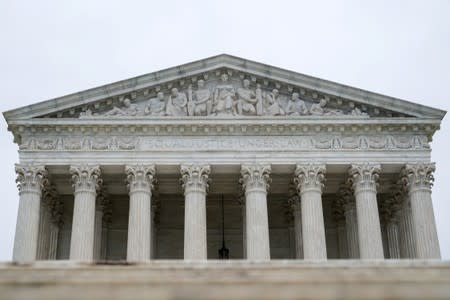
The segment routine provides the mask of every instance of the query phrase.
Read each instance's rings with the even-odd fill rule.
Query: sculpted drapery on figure
[[[323,98],[319,101],[319,103],[313,103],[310,109],[310,114],[313,115],[323,115],[327,116],[336,115],[341,115],[343,114],[342,111],[338,110],[325,108],[328,102],[327,99]]]
[[[219,115],[235,115],[234,107],[234,103],[236,94],[234,87],[228,81],[228,74],[221,74],[221,81],[216,87],[214,93],[214,97],[213,108],[212,113]]]
[[[308,110],[306,106],[304,101],[300,99],[300,97],[298,93],[294,92],[291,99],[288,103],[286,110],[286,111],[289,115],[293,115],[297,116],[304,115],[308,114]]]
[[[285,115],[285,112],[281,105],[279,101],[279,93],[278,89],[273,89],[271,93],[270,91],[266,96],[266,106],[265,110],[266,114],[274,116],[279,115]]]
[[[132,104],[130,99],[126,98],[123,101],[124,108],[115,107],[111,110],[105,113],[104,115],[107,116],[135,116],[139,114],[139,109],[137,105],[136,104]]]
[[[100,106],[95,104],[86,106],[79,116],[80,118],[107,117],[128,117],[132,116],[141,117],[147,116],[151,117],[172,116],[176,117],[193,116],[315,116],[368,116],[368,114],[357,107],[351,102],[341,110],[327,107],[330,102],[330,97],[326,95],[320,96],[318,102],[312,103],[311,97],[305,96],[300,96],[300,92],[291,87],[287,89],[291,93],[288,101],[286,91],[280,92],[280,84],[275,84],[275,88],[267,88],[272,85],[266,81],[260,82],[252,78],[241,75],[241,84],[238,83],[237,78],[230,79],[230,73],[217,73],[218,77],[211,80],[203,79],[192,79],[196,84],[197,88],[192,84],[184,85],[184,82],[180,82],[180,86],[173,88],[173,84],[169,84],[170,94],[166,96],[160,86],[156,87],[156,95],[148,98],[140,103],[131,103],[137,100],[136,92],[130,96],[125,96],[120,104],[105,112],[98,112],[96,108]],[[303,89],[301,95],[307,95]],[[336,102],[342,105],[342,99]],[[146,89],[145,96],[150,92]],[[317,99],[317,94],[312,97]]]
[[[164,94],[163,92],[157,92],[157,97],[149,99],[145,107],[144,112],[145,115],[157,116],[161,116],[165,115],[165,107],[166,109]]]
[[[187,98],[185,94],[181,92],[179,92],[177,88],[172,88],[166,107],[166,114],[172,116],[186,116],[187,114]]]
[[[243,79],[243,87],[237,89],[238,100],[237,101],[237,111],[239,115],[247,114],[250,115],[255,115],[256,113],[256,109],[255,105],[257,104],[258,100],[256,96],[256,92],[252,90],[249,87],[251,82],[247,79]]]
[[[198,80],[197,84],[198,88],[193,94],[191,86],[189,86],[188,93],[188,108],[187,106],[189,116],[196,116],[207,115],[211,114],[212,105],[211,96],[211,91],[205,87],[205,83],[204,80]]]

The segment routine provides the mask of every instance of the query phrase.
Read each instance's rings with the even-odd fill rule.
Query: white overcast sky
[[[97,86],[219,54],[226,53],[407,100],[446,110],[450,110],[450,0],[400,1],[281,1],[235,1],[231,0],[221,1],[101,1],[89,0],[65,1],[1,0],[0,5],[0,112]],[[11,260],[18,201],[13,164],[18,161],[17,148],[7,130],[5,121],[1,118],[0,138],[1,156],[0,189],[2,193],[0,215],[0,260]],[[436,133],[432,145],[432,160],[437,163],[433,199],[442,254],[445,259],[450,259],[450,173],[449,169],[450,123],[448,115],[443,121],[441,130]]]

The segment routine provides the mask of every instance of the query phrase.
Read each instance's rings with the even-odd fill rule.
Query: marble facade
[[[221,245],[220,200],[224,196],[225,239],[232,259],[265,260],[278,258],[307,260],[411,258],[438,259],[440,255],[431,197],[431,190],[435,166],[430,160],[430,142],[444,115],[444,111],[326,81],[227,55],[214,57],[9,111],[4,115],[19,147],[20,162],[15,166],[20,197],[13,260],[24,261],[67,259],[78,261],[123,260],[138,262],[155,259],[205,260],[217,257]]]

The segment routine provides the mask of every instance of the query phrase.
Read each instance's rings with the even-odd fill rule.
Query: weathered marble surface
[[[216,261],[189,263],[162,261],[136,265],[102,265],[78,264],[65,261],[59,262],[42,262],[28,265],[0,264],[0,299],[9,299],[108,299],[259,299],[446,299],[450,298],[450,262],[420,261],[365,262],[357,261],[310,263],[279,261],[252,263],[240,261]]]

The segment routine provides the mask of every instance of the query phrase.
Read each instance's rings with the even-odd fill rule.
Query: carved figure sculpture
[[[319,103],[313,103],[310,109],[310,113],[313,115],[322,115],[329,116],[338,115],[342,115],[343,113],[342,111],[333,109],[329,109],[325,108],[325,107],[328,102],[325,98],[322,98],[319,102]]]
[[[237,94],[238,98],[237,103],[237,111],[239,115],[246,114],[251,115],[255,115],[256,113],[256,109],[255,105],[257,104],[258,100],[256,97],[256,93],[250,89],[249,90],[250,82],[248,79],[244,79],[243,82],[243,87],[237,89]]]
[[[165,110],[166,106],[165,104],[164,93],[162,92],[158,92],[156,97],[148,100],[144,110],[145,115],[156,116],[164,116],[165,114]]]
[[[193,93],[190,85],[188,91],[188,112],[190,116],[209,115],[211,112],[212,108],[211,93],[209,89],[204,87],[205,83],[204,80],[198,80],[197,84],[199,88]]]
[[[235,92],[234,88],[228,81],[228,74],[221,74],[221,83],[216,86],[214,93],[213,111],[212,112],[218,115],[235,114],[233,109],[235,98]]]
[[[277,89],[273,89],[271,93],[270,91],[266,96],[266,114],[275,116],[276,115],[285,115],[285,112],[281,106],[280,102],[279,101],[279,92]]]
[[[186,116],[187,114],[187,98],[185,94],[181,92],[179,92],[177,88],[172,88],[171,93],[168,100],[166,108],[166,114],[170,116]]]
[[[368,114],[364,112],[363,112],[357,107],[356,107],[351,111],[351,115],[354,116],[367,116]]]
[[[127,98],[126,97],[123,101],[124,107],[120,108],[116,106],[111,110],[105,113],[104,115],[107,116],[135,116],[139,114],[139,109],[137,105],[135,104],[131,104],[131,100]]]
[[[290,115],[296,115],[294,116],[304,115],[308,114],[308,110],[303,100],[301,100],[298,93],[294,92],[292,95],[291,101],[290,99],[286,108],[286,113]]]

